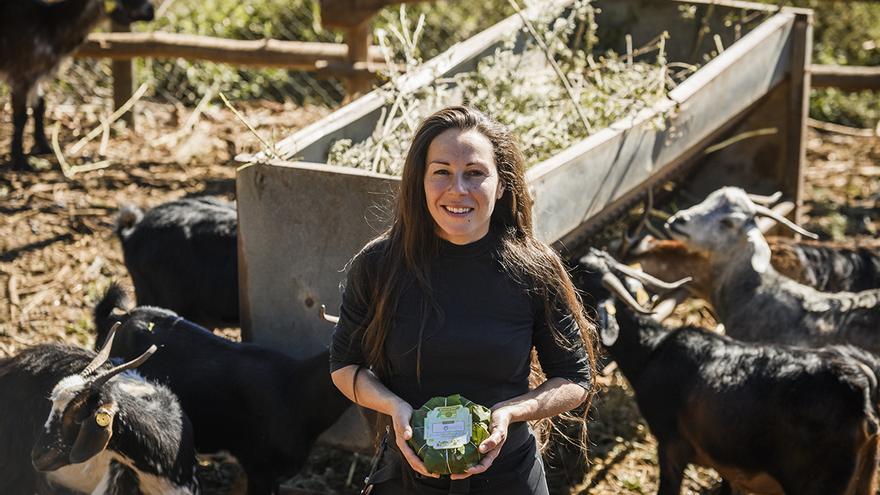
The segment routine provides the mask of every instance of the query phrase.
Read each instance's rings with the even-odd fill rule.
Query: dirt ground
[[[235,154],[257,149],[257,139],[226,109],[212,106],[193,119],[191,109],[143,102],[135,131],[113,125],[75,154],[69,152],[71,146],[98,123],[104,107],[52,107],[49,130],[58,122],[58,141],[70,166],[98,163],[99,169],[64,177],[54,156],[32,158],[39,171],[13,174],[6,165],[11,128],[9,108],[4,107],[0,124],[0,242],[0,356],[8,356],[37,343],[59,341],[91,347],[94,341],[91,309],[112,280],[131,288],[113,228],[115,212],[122,202],[147,207],[184,196],[208,194],[234,198]],[[829,238],[876,237],[880,226],[880,138],[810,131],[806,175],[807,227]],[[617,372],[601,378],[601,389],[592,410],[590,468],[569,473],[551,468],[551,481],[558,493],[597,494],[656,492],[658,475],[655,442],[640,418],[628,386]],[[328,449],[316,449],[307,468],[287,485],[310,492],[355,494],[369,463],[368,458]],[[279,138],[329,112],[322,108],[301,108],[267,103],[241,107],[246,119],[267,139]],[[205,494],[241,493],[241,481],[237,464],[226,455],[205,456],[200,472]],[[719,477],[710,470],[690,468],[687,473],[687,489],[693,493],[715,493]],[[689,303],[677,313],[679,322],[705,323],[706,313],[698,303]],[[235,328],[221,331],[222,335],[238,338]],[[553,465],[568,463],[551,459]]]

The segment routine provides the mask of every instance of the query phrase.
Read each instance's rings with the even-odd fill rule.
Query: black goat
[[[0,79],[7,79],[10,85],[14,127],[11,148],[11,162],[14,169],[23,170],[29,168],[23,150],[23,136],[27,118],[27,108],[31,102],[35,127],[34,137],[35,143],[32,153],[47,153],[51,151],[44,129],[45,102],[40,84],[41,80],[51,73],[63,59],[84,42],[89,32],[108,14],[116,22],[125,24],[141,20],[148,21],[153,19],[154,12],[150,0],[121,0],[117,2],[102,0],[63,0],[52,2],[44,0],[7,0],[0,3]]]
[[[89,494],[186,494],[199,493],[195,473],[196,462],[191,427],[176,398],[167,388],[150,383],[136,375],[119,373],[140,365],[156,348],[150,349],[132,361],[113,368],[106,366],[110,346],[96,356],[94,352],[64,345],[48,344],[30,348],[13,357],[0,360],[0,459],[0,494],[57,493],[62,490]]]
[[[99,342],[113,322],[123,321],[111,354],[125,359],[142,352],[151,345],[157,345],[162,351],[138,370],[142,375],[166,384],[176,393],[194,426],[196,447],[200,452],[228,451],[238,459],[247,474],[250,495],[274,493],[280,476],[292,475],[302,467],[314,442],[321,433],[336,421],[351,404],[332,384],[328,370],[328,352],[300,361],[276,351],[253,344],[231,342],[167,310],[151,307],[138,307],[122,317],[113,316],[113,310],[124,306],[124,293],[114,284],[95,308],[95,318]]]
[[[617,276],[618,265],[606,254],[594,250],[581,261],[576,283],[594,302],[602,340],[635,391],[638,407],[658,441],[661,495],[679,494],[686,465],[693,463],[716,469],[725,481],[724,490],[734,489],[758,493],[819,495],[846,494],[871,495],[875,494],[878,447],[878,395],[877,380],[880,364],[875,356],[852,346],[831,346],[818,349],[742,343],[693,326],[668,330],[645,314]]]
[[[165,203],[144,212],[133,206],[125,206],[121,209],[116,230],[121,241],[125,262],[132,279],[138,304],[167,308],[192,321],[207,327],[238,325],[239,307],[237,261],[237,214],[234,204],[210,197],[182,199]]]
[[[854,243],[842,243],[796,240],[789,238],[773,238],[770,249],[780,264],[785,264],[791,273],[776,268],[784,275],[823,292],[857,292],[872,289],[880,288],[880,240],[861,241]]]

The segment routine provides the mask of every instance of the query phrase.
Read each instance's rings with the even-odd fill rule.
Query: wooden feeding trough
[[[811,49],[811,20],[809,11],[730,1],[688,1],[611,0],[597,3],[600,41],[619,52],[625,52],[624,34],[630,34],[636,47],[666,31],[673,35],[666,45],[670,62],[692,63],[714,46],[722,52],[691,75],[661,101],[632,118],[619,121],[528,169],[527,178],[535,198],[534,215],[538,237],[561,248],[581,242],[588,234],[639,200],[651,187],[689,169],[693,174],[688,187],[703,192],[724,184],[743,186],[757,193],[781,190],[798,205],[801,197],[801,168],[809,82],[806,70]],[[366,242],[384,228],[387,209],[399,179],[353,168],[326,165],[327,150],[336,139],[346,138],[358,142],[370,136],[387,101],[375,90],[278,143],[277,152],[296,160],[282,161],[259,157],[237,172],[242,330],[255,341],[304,357],[324,351],[333,328],[317,316],[321,303],[335,312],[339,305],[345,264]],[[529,36],[517,14],[448,50],[405,78],[405,85],[412,89],[431,83],[433,79],[468,71],[512,33]],[[561,10],[572,0],[556,0],[549,3]],[[662,129],[653,123],[660,114],[666,122]]]

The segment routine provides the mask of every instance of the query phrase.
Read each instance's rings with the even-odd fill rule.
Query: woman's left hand
[[[507,437],[511,416],[506,408],[502,407],[492,411],[490,427],[490,436],[479,445],[479,450],[484,456],[479,463],[466,470],[463,474],[453,474],[449,477],[453,480],[463,479],[473,475],[485,472],[493,463],[501,451]]]

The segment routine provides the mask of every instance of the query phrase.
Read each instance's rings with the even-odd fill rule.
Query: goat
[[[852,344],[873,352],[880,352],[880,289],[857,292],[824,293],[780,275],[772,266],[770,248],[754,221],[757,215],[771,217],[799,233],[813,235],[763,206],[754,204],[742,189],[727,187],[711,193],[703,203],[678,212],[665,224],[669,233],[689,248],[707,258],[712,284],[709,301],[729,335],[740,340],[772,342],[812,346],[831,344]]]
[[[13,118],[13,134],[11,148],[11,162],[14,170],[28,170],[27,160],[23,151],[23,138],[28,106],[32,103],[34,125],[34,146],[32,153],[38,154],[51,152],[44,128],[45,101],[40,82],[56,68],[62,60],[84,42],[89,32],[106,16],[121,24],[152,20],[154,13],[150,0],[62,0],[51,2],[44,0],[16,0],[0,2],[0,79],[5,79],[10,83]]]
[[[880,288],[880,241],[863,241],[856,244],[796,240],[782,237],[766,237],[771,253],[771,263],[774,269],[782,275],[823,292],[856,291]],[[638,247],[630,252],[629,261],[639,263],[643,271],[659,278],[673,280],[692,275],[694,282],[687,287],[699,297],[709,300],[712,284],[708,258],[698,252],[689,250],[680,240],[660,240],[647,236],[639,243]]]
[[[16,356],[0,360],[0,458],[0,493],[9,494],[56,493],[60,490],[94,494],[198,494],[198,486],[195,476],[196,461],[191,427],[176,398],[167,388],[153,384],[133,374],[119,374],[143,363],[157,349],[151,348],[131,361],[112,368],[105,365],[108,359],[113,336],[97,356],[91,351],[58,344],[39,345],[23,351]]]
[[[805,495],[873,495],[876,491],[876,473],[880,441],[877,379],[880,363],[874,355],[852,346],[832,346],[816,349],[767,344],[743,343],[700,328],[688,326],[670,330],[653,320],[625,288],[612,257],[595,250],[583,258],[574,276],[577,287],[586,294],[587,306],[595,308],[601,339],[634,390],[638,407],[658,442],[660,476],[659,495],[679,494],[684,471],[689,462],[713,468],[724,478],[723,492],[735,490],[769,494],[794,493]]]
[[[249,495],[274,493],[279,477],[294,474],[302,467],[318,435],[334,423],[351,404],[332,384],[328,370],[328,352],[305,360],[297,360],[279,352],[249,343],[236,343],[220,337],[168,310],[152,307],[138,307],[123,316],[114,316],[113,310],[125,306],[125,295],[116,285],[112,285],[95,309],[95,319],[99,342],[113,322],[124,322],[110,354],[126,359],[155,344],[163,351],[140,368],[138,373],[169,386],[177,395],[194,426],[196,447],[200,452],[229,451],[242,465],[247,475]]]
[[[237,216],[235,205],[222,200],[208,197],[179,199],[156,206],[145,213],[135,206],[122,206],[115,230],[121,241],[126,266],[132,279],[138,304],[156,306],[169,309],[190,320],[204,326],[236,326],[239,320],[239,306],[237,260]]]

